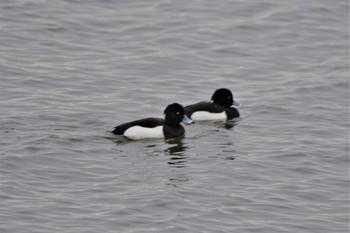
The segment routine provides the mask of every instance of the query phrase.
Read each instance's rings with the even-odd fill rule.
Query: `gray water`
[[[349,231],[349,2],[345,0],[283,1],[274,0],[230,1],[195,0],[191,1],[95,1],[1,0],[1,66],[0,105],[1,109],[0,204],[0,232],[8,233],[89,232],[202,232],[302,232],[329,233]],[[222,87],[229,88],[243,105],[239,122],[199,122],[185,127],[186,137],[167,141],[157,139],[132,142],[110,134],[113,127],[121,123],[145,117],[162,117],[163,110],[170,103],[177,102],[186,105],[205,100],[209,100],[214,90]]]

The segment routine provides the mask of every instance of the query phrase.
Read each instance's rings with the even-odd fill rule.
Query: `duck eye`
[[[176,115],[180,115],[180,112],[176,112]]]
[[[228,99],[231,99],[230,95],[229,97],[228,95]]]

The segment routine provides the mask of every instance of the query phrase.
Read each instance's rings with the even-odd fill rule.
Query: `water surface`
[[[1,5],[1,20],[0,149],[1,202],[0,223],[1,232],[207,232],[349,232],[349,1],[342,0],[331,2],[323,0],[282,2],[274,0],[244,1],[88,1],[2,0]],[[214,90],[222,87],[229,88],[243,105],[239,122],[200,122],[186,127],[186,137],[167,141],[158,139],[132,142],[110,134],[111,129],[118,124],[144,117],[162,117],[163,110],[170,103],[177,102],[186,105],[205,100],[209,100]]]

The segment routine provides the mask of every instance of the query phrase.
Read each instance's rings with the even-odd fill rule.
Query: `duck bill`
[[[242,104],[237,101],[233,100],[233,104],[232,107],[238,108],[242,107]]]
[[[186,115],[185,114],[182,120],[184,123],[188,124],[192,124],[193,122],[193,120]]]

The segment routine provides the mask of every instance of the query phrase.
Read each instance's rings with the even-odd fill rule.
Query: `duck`
[[[208,120],[229,120],[240,117],[240,114],[237,108],[241,106],[241,104],[234,100],[232,92],[228,89],[224,88],[220,88],[215,91],[211,98],[212,102],[204,101],[190,105],[184,107],[185,113],[188,117],[195,121]]]
[[[185,115],[183,106],[177,103],[174,103],[167,106],[164,111],[165,117],[164,119],[160,118],[145,118],[121,124],[115,127],[112,133],[118,135],[122,135],[129,139],[134,140],[144,139],[151,138],[160,138],[169,139],[181,136],[185,134],[185,129],[180,123],[182,121],[187,124],[191,124],[192,120]]]

